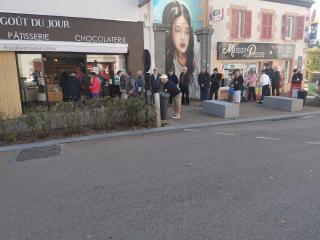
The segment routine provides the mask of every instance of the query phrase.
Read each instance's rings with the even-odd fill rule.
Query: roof
[[[304,7],[311,8],[311,7],[314,3],[314,0],[264,0],[262,1],[267,1],[281,3],[292,5],[300,6]]]

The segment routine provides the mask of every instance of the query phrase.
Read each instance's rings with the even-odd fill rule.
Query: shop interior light
[[[54,62],[58,62],[58,59],[56,58],[55,57]]]

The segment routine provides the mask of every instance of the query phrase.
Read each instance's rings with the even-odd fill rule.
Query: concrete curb
[[[294,114],[290,114],[279,116],[266,117],[250,118],[245,119],[225,120],[218,121],[205,123],[187,124],[185,125],[171,126],[160,128],[147,129],[139,130],[134,130],[111,133],[100,134],[87,136],[74,137],[33,143],[25,144],[14,145],[10,146],[0,147],[0,152],[23,150],[32,148],[37,147],[48,147],[48,146],[85,141],[104,139],[119,137],[131,136],[148,134],[157,133],[187,129],[194,128],[198,128],[214,126],[218,126],[236,124],[256,122],[269,121],[281,120],[294,119],[302,117],[316,115],[320,115],[320,111],[315,112],[301,113]]]

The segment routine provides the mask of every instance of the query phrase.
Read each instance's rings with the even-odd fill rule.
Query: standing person
[[[188,71],[187,67],[184,67],[183,70],[184,71],[180,74],[179,85],[180,88],[182,93],[182,104],[190,105],[189,104],[190,100],[189,99],[189,88],[191,81],[191,76]]]
[[[274,71],[269,64],[266,64],[265,69],[265,75],[266,73],[269,77],[270,81],[272,81],[274,77]]]
[[[267,75],[265,70],[262,70],[260,80],[260,85],[262,88],[262,92],[261,101],[258,103],[262,104],[263,102],[263,100],[265,96],[269,96],[270,94],[270,87],[271,81],[268,75]]]
[[[126,94],[128,97],[134,95],[135,91],[135,81],[134,76],[133,78],[131,72],[129,72],[125,74],[125,90]]]
[[[271,82],[272,82],[272,96],[280,96],[280,82],[281,78],[280,76],[280,72],[279,72],[277,67],[275,67],[274,70],[274,74],[273,78]]]
[[[301,83],[303,79],[303,74],[301,73],[301,69],[294,69],[293,72],[294,73],[292,77],[292,82],[295,83]]]
[[[218,100],[218,95],[221,82],[222,78],[222,74],[218,72],[218,69],[216,68],[214,68],[213,74],[211,76],[211,81],[210,94],[209,99],[212,100],[213,98],[213,93],[215,96],[215,100]]]
[[[60,69],[60,75],[59,79],[60,83],[60,86],[62,90],[63,96],[63,100],[66,101],[67,101],[69,97],[68,94],[68,73],[63,70],[65,69]]]
[[[144,78],[142,73],[143,72],[139,70],[137,73],[137,78],[135,82],[135,91],[137,95],[141,95],[144,89],[145,84],[144,82]]]
[[[254,102],[255,100],[256,102],[256,94],[255,89],[257,85],[258,77],[256,73],[253,69],[250,69],[248,76],[246,80],[247,85],[248,83],[249,90],[248,99],[246,100],[250,101],[252,96]]]
[[[157,68],[154,68],[154,71],[152,75],[151,76],[151,88],[152,94],[157,93],[161,92],[160,91],[160,75]]]
[[[114,77],[114,80],[112,86],[113,84],[113,95],[118,95],[119,97],[121,96],[120,85],[121,81],[120,81],[122,73],[123,72],[119,70]]]
[[[79,80],[77,78],[75,73],[71,73],[69,77],[68,78],[68,90],[69,100],[76,102],[78,102],[80,99],[81,84]]]
[[[244,80],[239,70],[236,70],[235,73],[234,80],[232,81],[232,85],[234,89],[233,102],[237,104],[240,104],[241,102],[241,97],[243,88]]]
[[[201,71],[198,77],[198,81],[200,88],[200,97],[201,101],[205,101],[208,100],[208,96],[210,87],[210,76],[205,67],[201,68]]]
[[[173,83],[178,87],[179,83],[179,80],[175,73],[173,69],[170,69],[168,73],[168,80],[169,80]],[[169,100],[170,104],[172,104],[173,97],[171,93],[170,95],[170,99]]]
[[[180,119],[181,117],[181,102],[182,94],[180,90],[175,83],[168,79],[167,75],[163,75],[159,78],[161,79],[161,83],[164,84],[164,91],[168,93],[173,96],[173,102],[172,107],[173,105],[174,115],[170,117],[173,119]]]
[[[100,81],[98,75],[94,72],[92,73],[93,77],[91,79],[90,91],[92,98],[96,99],[97,98],[99,97],[100,93]]]
[[[241,89],[241,98],[242,100],[244,89],[244,80],[243,76],[238,68],[235,72],[235,76],[238,81],[239,81]]]

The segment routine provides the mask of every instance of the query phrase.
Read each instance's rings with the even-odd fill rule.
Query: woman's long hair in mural
[[[173,68],[177,73],[178,69],[175,69],[175,62],[174,64],[175,58],[180,54],[178,53],[185,55],[186,59],[186,63],[185,65],[188,69],[189,74],[193,74],[195,69],[194,62],[194,39],[193,30],[191,24],[191,17],[189,12],[187,8],[182,4],[177,1],[174,1],[168,4],[167,4],[163,12],[162,19],[164,24],[168,24],[169,26],[168,32],[166,38],[166,72]],[[186,21],[188,25],[188,37],[187,41],[179,46],[178,40],[174,32],[179,30],[174,29],[175,20],[182,16],[183,16]],[[185,50],[184,47],[188,47]],[[180,29],[179,31],[184,31]]]

